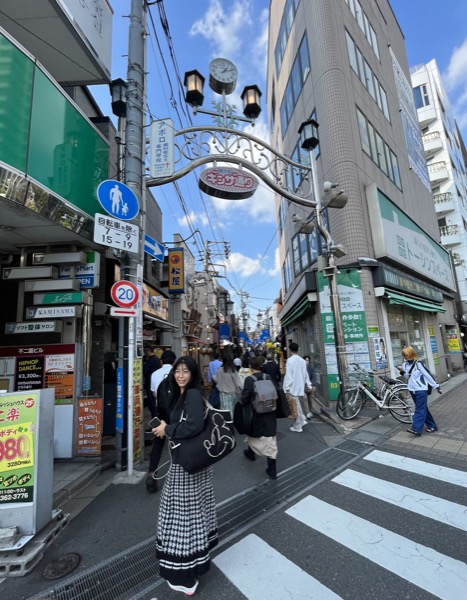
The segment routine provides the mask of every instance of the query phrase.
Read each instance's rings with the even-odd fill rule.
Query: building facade
[[[338,184],[349,195],[347,205],[342,210],[327,208],[322,213],[322,218],[334,241],[346,249],[335,258],[339,269],[337,277],[348,364],[356,363],[387,374],[401,363],[401,348],[410,343],[442,380],[462,365],[461,356],[448,341],[458,334],[454,299],[456,288],[449,254],[440,244],[439,230],[411,87],[403,34],[388,0],[317,0],[312,3],[301,0],[271,0],[268,60],[268,103],[273,144],[301,163],[311,159],[300,147],[298,131],[302,123],[313,117],[319,124],[319,144],[315,151],[318,187],[321,191],[325,181]],[[286,340],[298,341],[302,354],[311,354],[318,377],[318,392],[326,399],[335,401],[340,388],[335,346],[333,315],[329,299],[329,284],[318,258],[327,251],[324,240],[316,233],[299,233],[296,218],[313,218],[313,214],[278,197],[276,202],[282,272],[283,306],[280,315]],[[300,185],[291,172],[288,184],[294,188]]]
[[[467,178],[463,140],[456,123],[454,114],[439,70],[435,59],[426,64],[418,65],[410,69],[416,109],[421,129],[423,145],[427,162],[434,203],[440,229],[441,244],[452,253],[452,256],[459,293],[459,322],[465,327],[463,316],[467,311]]]

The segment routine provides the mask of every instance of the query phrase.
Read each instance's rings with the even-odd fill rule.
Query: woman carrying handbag
[[[160,573],[171,589],[193,595],[197,589],[199,576],[207,572],[210,566],[210,550],[218,544],[217,519],[212,481],[212,466],[190,475],[181,465],[173,463],[167,475],[161,498],[157,528],[156,555],[159,561]],[[152,430],[156,436],[183,439],[193,437],[203,431],[206,405],[200,390],[202,380],[200,370],[195,360],[190,357],[181,357],[175,363],[171,374],[174,378],[176,390],[170,411],[170,425],[162,420],[160,425]]]

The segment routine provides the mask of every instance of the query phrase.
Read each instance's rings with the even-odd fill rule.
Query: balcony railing
[[[442,236],[446,236],[457,235],[459,232],[459,225],[455,224],[453,225],[441,226],[440,229],[440,235]]]
[[[444,193],[441,193],[433,195],[433,200],[435,204],[441,204],[449,202],[453,201],[452,200],[452,192],[448,192]]]
[[[446,161],[437,161],[439,162],[432,163],[428,165],[428,169],[429,173],[436,173],[440,171],[447,170]]]
[[[423,135],[422,138],[423,143],[438,141],[442,138],[439,131],[432,131],[434,132],[430,132]]]

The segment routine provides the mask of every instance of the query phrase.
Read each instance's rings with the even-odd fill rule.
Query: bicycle
[[[374,402],[380,411],[388,410],[395,419],[403,423],[412,423],[412,417],[414,413],[414,403],[406,384],[400,381],[384,376],[377,376],[384,382],[379,391],[372,378],[373,373],[362,369],[359,365],[354,364],[355,369],[350,375],[344,390],[339,394],[336,405],[336,411],[339,417],[345,420],[353,419],[359,414],[368,397]]]

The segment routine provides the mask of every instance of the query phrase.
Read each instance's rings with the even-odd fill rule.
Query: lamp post
[[[331,309],[334,319],[335,343],[340,382],[345,381],[348,375],[347,357],[345,351],[345,339],[341,309],[338,291],[337,280],[338,267],[335,263],[335,257],[345,256],[346,252],[342,245],[337,245],[332,238],[330,233],[324,224],[322,217],[323,206],[318,181],[317,166],[314,151],[319,142],[318,133],[318,124],[315,120],[311,119],[301,125],[299,131],[301,146],[309,152],[313,183],[313,189],[316,202],[316,221],[319,232],[323,236],[325,243],[325,247],[321,249],[321,255],[318,259],[318,270],[329,280]],[[342,191],[332,194],[337,188],[325,181],[324,191],[331,194],[331,198],[326,200],[326,205],[341,209],[347,203],[347,197]],[[324,257],[324,264],[320,259]]]

